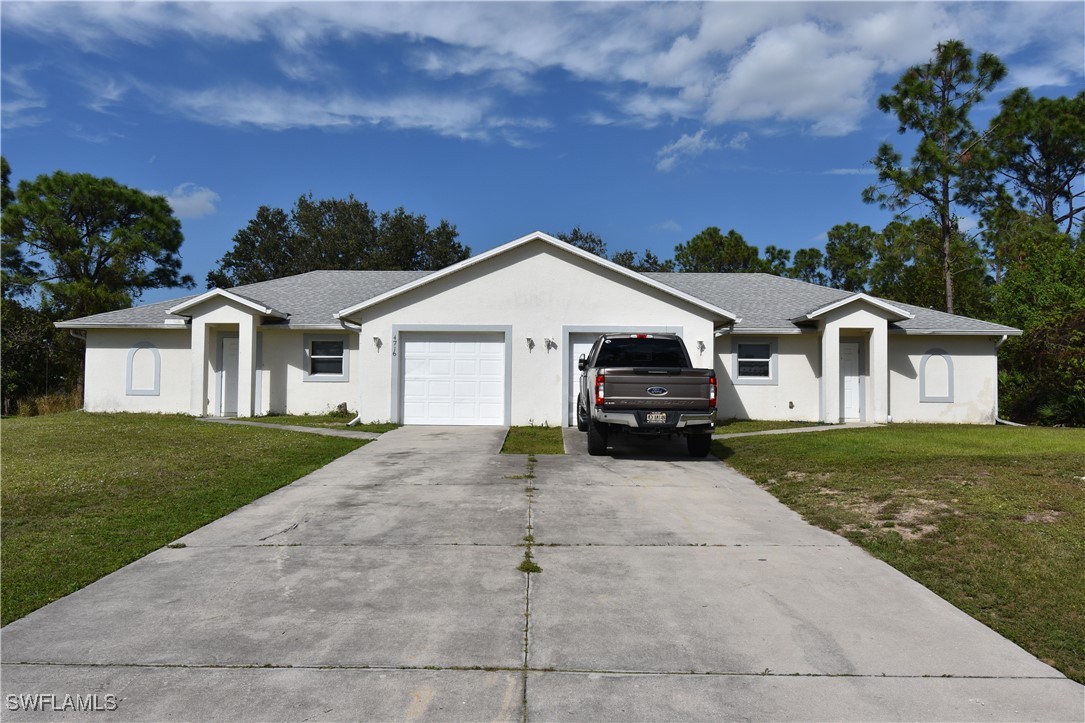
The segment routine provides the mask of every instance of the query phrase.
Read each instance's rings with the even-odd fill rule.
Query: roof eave
[[[948,336],[1020,336],[1024,333],[1022,330],[1010,328],[999,328],[984,330],[968,329],[970,330],[956,329],[922,329],[890,328],[888,333],[900,335],[908,335],[923,336],[927,335]]]
[[[787,335],[816,334],[820,333],[818,329],[806,327],[744,327],[740,328],[736,327],[731,333],[731,335]]]
[[[165,323],[155,323],[135,322],[125,323],[121,322],[99,323],[80,323],[76,321],[54,322],[55,327],[61,329],[86,330],[129,329],[156,329],[187,330],[190,328],[187,324]]]

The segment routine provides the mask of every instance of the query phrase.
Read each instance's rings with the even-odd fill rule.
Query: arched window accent
[[[156,346],[149,342],[139,342],[131,348],[127,355],[126,370],[126,396],[160,396],[161,362],[160,353]]]
[[[928,351],[922,359],[919,370],[920,384],[920,403],[952,403],[954,399],[954,370],[952,356],[942,349],[935,348]]]

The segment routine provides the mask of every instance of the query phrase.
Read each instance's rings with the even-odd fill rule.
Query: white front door
[[[580,372],[578,368],[578,362],[581,355],[587,355],[599,333],[570,333],[569,338],[570,349],[568,363],[569,398],[567,426],[576,426],[576,405],[579,392]]]
[[[860,365],[860,344],[855,342],[841,342],[840,347],[840,362],[841,416],[842,420],[861,420]]]
[[[446,332],[418,332],[403,334],[403,423],[408,424],[453,425],[505,425],[505,341],[502,333]]]
[[[220,341],[220,376],[219,399],[219,416],[237,416],[238,412],[239,364],[239,337],[222,337]]]

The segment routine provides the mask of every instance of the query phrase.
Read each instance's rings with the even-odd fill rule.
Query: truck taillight
[[[710,408],[715,408],[717,405],[717,379],[715,375],[712,375],[709,380],[710,387],[709,394],[709,404]]]
[[[605,401],[604,384],[604,375],[600,374],[595,377],[595,405],[603,405]]]

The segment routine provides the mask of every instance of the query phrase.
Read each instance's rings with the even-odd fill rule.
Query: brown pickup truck
[[[597,339],[589,353],[581,357],[578,364],[581,374],[577,408],[578,430],[587,432],[589,455],[605,455],[609,436],[615,433],[654,437],[679,435],[686,436],[689,455],[702,458],[709,453],[716,417],[717,380],[713,369],[692,368],[684,343],[676,334],[604,334]]]

